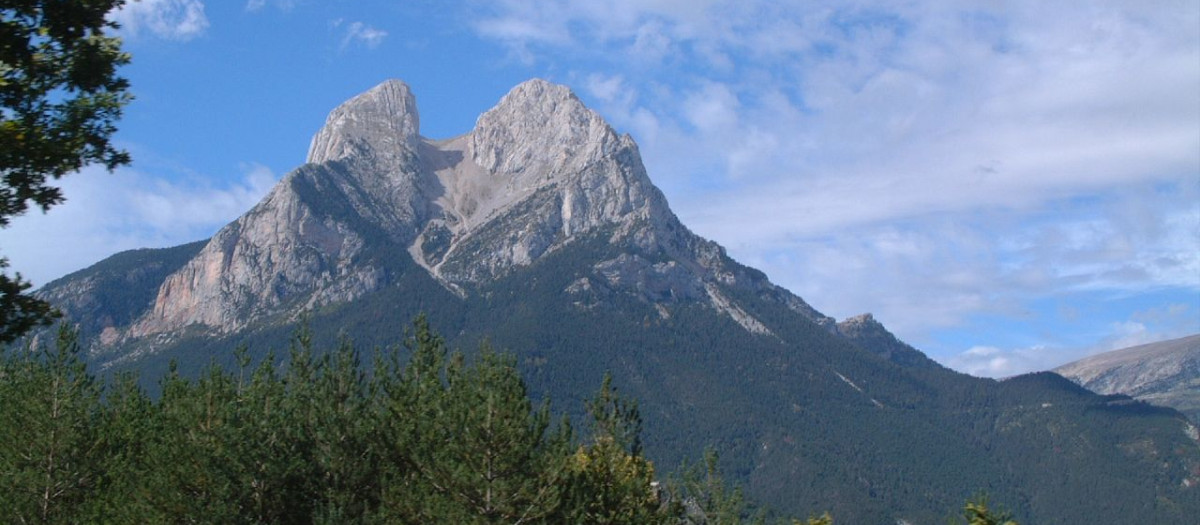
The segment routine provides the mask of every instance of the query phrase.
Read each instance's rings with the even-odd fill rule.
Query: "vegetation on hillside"
[[[411,319],[423,310],[450,346],[463,350],[470,362],[485,337],[513,355],[534,405],[552,398],[554,419],[567,414],[576,424],[589,420],[587,401],[608,370],[622,394],[637,398],[644,425],[641,442],[643,457],[653,460],[660,478],[684,461],[696,461],[710,445],[720,451],[720,467],[728,480],[744,487],[749,500],[797,516],[829,511],[843,523],[880,523],[902,518],[914,523],[942,523],[959,514],[955,508],[981,488],[1024,519],[1038,522],[1183,521],[1200,509],[1200,493],[1187,486],[1196,480],[1200,447],[1183,433],[1185,421],[1176,414],[1127,400],[1093,395],[1050,373],[999,382],[968,377],[941,368],[905,368],[854,346],[784,308],[722,290],[774,331],[775,336],[754,336],[712,308],[685,302],[667,302],[668,316],[632,296],[605,289],[590,265],[616,257],[621,251],[601,237],[580,241],[524,270],[472,291],[465,299],[452,294],[406,257],[378,258],[390,264],[387,288],[349,302],[313,309],[311,320],[313,354],[330,353],[339,346],[339,334],[350,334],[359,348],[387,347],[402,338],[396,319]],[[197,380],[211,361],[230,371],[241,368],[231,349],[246,343],[252,363],[262,362],[270,348],[287,348],[294,329],[281,317],[228,336],[182,333],[169,342],[150,338],[132,346],[90,344],[87,359],[108,374],[121,369],[139,371],[145,390],[156,398],[173,359],[180,376]],[[104,268],[104,273],[117,276],[146,267],[132,258]],[[592,277],[594,297],[562,292],[575,280]],[[95,289],[96,301],[109,301],[116,288]]]
[[[80,357],[75,332],[63,326],[53,343],[7,351],[0,365],[0,504],[5,520],[26,523],[118,522],[123,523],[543,523],[716,524],[767,523],[766,512],[753,512],[740,491],[727,485],[717,467],[715,451],[661,483],[654,465],[641,455],[641,417],[636,403],[619,395],[607,377],[588,405],[587,431],[577,434],[568,419],[552,421],[549,403],[533,404],[511,358],[484,346],[470,362],[460,353],[450,353],[445,342],[419,317],[402,346],[375,352],[368,368],[349,341],[330,352],[314,352],[311,334],[303,328],[295,334],[286,359],[268,358],[253,366],[245,348],[234,351],[238,366],[232,371],[214,365],[193,381],[173,371],[161,379],[161,396],[150,398],[129,374],[104,384],[90,375]],[[827,515],[806,520],[780,519],[791,524],[830,525],[833,520]],[[978,516],[988,516],[986,507],[967,507]]]
[[[54,344],[9,351],[0,367],[0,501],[6,520],[49,523],[84,522],[162,523],[186,521],[284,523],[677,523],[711,514],[721,523],[738,523],[748,511],[741,500],[724,496],[733,491],[681,484],[658,485],[654,466],[640,454],[640,417],[635,404],[619,396],[607,380],[590,403],[589,432],[578,436],[568,420],[552,421],[548,402],[534,406],[511,358],[485,347],[470,362],[455,352],[419,318],[402,347],[375,352],[371,367],[362,367],[361,356],[348,341],[317,358],[308,331],[297,332],[286,359],[267,358],[253,367],[245,349],[238,350],[236,371],[213,366],[193,381],[173,371],[161,381],[161,397],[151,399],[128,374],[104,385],[89,374],[80,358],[75,333],[62,327]]]

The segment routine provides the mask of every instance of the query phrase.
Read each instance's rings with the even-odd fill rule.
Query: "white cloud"
[[[610,76],[596,74],[589,75],[584,84],[589,93],[607,103],[612,103],[621,97],[627,96],[630,92],[625,89],[624,80],[620,75]]]
[[[829,313],[841,317],[871,310],[903,338],[912,341],[981,313],[1018,317],[1027,301],[1049,294],[1111,289],[1132,293],[1166,287],[1200,288],[1200,97],[1200,9],[1187,2],[957,2],[712,1],[594,2],[563,0],[539,3],[538,9],[514,0],[497,2],[474,24],[481,36],[498,41],[551,69],[569,69],[612,123],[635,134],[650,173],[685,223]],[[1058,347],[1029,345],[1029,351],[989,366],[995,369],[1051,360]]]
[[[821,226],[811,229],[804,222],[822,222],[811,210],[822,209],[832,213],[856,207],[851,193],[827,206],[819,200],[831,192],[819,189],[793,202],[805,203],[797,209],[736,199],[745,206],[736,216],[720,211],[695,221],[697,229],[724,241],[733,256],[768,273],[778,283],[801,294],[818,308],[839,318],[870,310],[905,340],[915,343],[925,340],[931,332],[956,326],[981,313],[1018,317],[1023,302],[1039,297],[1105,290],[1127,294],[1167,287],[1190,289],[1200,298],[1200,214],[1195,205],[1200,196],[1184,183],[1158,189],[1170,197],[1145,197],[1138,187],[1121,188],[1087,199],[1108,201],[1082,206],[1067,199],[1028,209],[932,213],[899,219],[881,219],[828,230]],[[722,225],[720,217],[736,217],[738,224]],[[761,227],[746,227],[743,222],[758,220]]]
[[[483,17],[474,21],[474,26],[477,32],[486,37],[501,40],[513,46],[523,47],[529,44],[547,43],[563,45],[568,44],[570,39],[570,32],[565,26],[566,21],[573,18],[572,7],[565,6],[562,2],[544,2],[536,4],[528,2],[506,0],[489,5],[496,11],[496,15]]]
[[[110,14],[110,18],[120,24],[122,34],[131,37],[146,35],[168,40],[187,41],[204,34],[210,24],[205,14],[205,6],[201,0],[139,0],[125,3],[122,7]]]
[[[257,12],[262,10],[268,6],[273,6],[282,11],[289,11],[295,7],[297,3],[297,0],[248,0],[245,9],[250,12]]]
[[[831,182],[853,176],[856,184],[880,189],[867,195],[883,214],[904,216],[933,206],[966,209],[986,205],[1033,203],[1136,179],[1153,181],[1195,171],[1200,162],[1199,100],[1200,76],[1196,13],[1121,3],[1083,8],[1075,4],[1062,6],[1062,18],[1017,1],[989,9],[958,8],[959,2],[893,8],[892,3],[859,3],[847,9],[830,3],[618,2],[610,11],[585,2],[560,1],[535,9],[522,2],[500,2],[496,14],[478,23],[519,23],[537,27],[537,32],[481,33],[520,46],[542,46],[547,62],[562,56],[621,57],[600,66],[608,77],[620,77],[627,54],[614,51],[637,48],[647,26],[667,40],[686,44],[674,59],[682,65],[624,75],[623,89],[639,92],[640,106],[619,108],[613,119],[629,121],[638,109],[680,124],[675,140],[699,150],[730,151],[730,138],[758,136],[779,144],[759,155],[757,174],[767,194],[778,184]],[[731,77],[708,71],[701,57],[714,53],[739,56],[739,74]],[[687,175],[689,164],[662,170]]]
[[[975,346],[948,360],[948,365],[957,370],[972,375],[982,377],[1004,378],[1035,371],[1045,370],[1064,363],[1058,359],[1058,353],[1043,347],[1020,348],[1008,350],[987,346]]]
[[[91,167],[61,180],[61,186],[68,202],[52,208],[45,214],[34,212],[15,218],[9,227],[0,231],[0,255],[8,256],[12,263],[10,271],[17,271],[37,285],[92,264],[116,252],[136,248],[173,246],[211,236],[217,229],[243,213],[259,201],[275,183],[277,178],[268,168],[255,164],[244,165],[242,179],[219,186],[196,180],[170,182],[163,178],[131,169],[121,169],[111,175],[101,168]]]
[[[1173,303],[1134,312],[1128,320],[1112,323],[1108,334],[1097,343],[1085,349],[1081,357],[1192,335],[1200,333],[1200,302],[1193,304]]]
[[[1052,369],[1083,358],[1102,353],[1196,334],[1199,328],[1197,306],[1177,303],[1135,312],[1126,320],[1112,323],[1105,328],[1105,335],[1094,343],[1086,346],[1063,346],[1053,347],[1042,345],[1004,349],[992,346],[974,346],[945,360],[947,365],[962,372],[977,376],[1001,378],[1032,372]]]
[[[344,50],[353,45],[360,45],[368,49],[374,49],[378,47],[388,35],[386,31],[375,28],[359,21],[347,22],[342,19],[336,19],[331,24],[336,28],[344,27],[344,31],[340,44],[340,49]]]

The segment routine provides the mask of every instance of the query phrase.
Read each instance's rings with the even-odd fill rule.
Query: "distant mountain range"
[[[1152,404],[1174,408],[1187,415],[1195,422],[1200,421],[1200,334],[1182,338],[1121,349],[1093,356],[1058,367],[1054,371],[1097,393],[1106,394],[1124,394]]]
[[[515,87],[464,136],[432,141],[420,135],[416,101],[405,83],[388,81],[337,107],[313,139],[306,162],[283,178],[258,205],[205,241],[172,248],[122,253],[49,284],[40,292],[79,325],[93,365],[105,371],[139,370],[151,385],[171,360],[192,375],[210,363],[232,364],[234,346],[245,343],[258,357],[285,347],[298,319],[305,317],[319,344],[332,349],[340,336],[366,348],[397,343],[409,321],[421,311],[454,345],[469,351],[483,339],[514,353],[534,395],[551,398],[557,410],[577,416],[607,370],[624,393],[639,399],[646,422],[645,448],[662,473],[714,446],[726,471],[746,485],[750,498],[798,515],[831,511],[839,523],[940,523],[974,493],[984,490],[1029,523],[1178,523],[1200,514],[1200,449],[1194,427],[1178,412],[1088,391],[1053,373],[1032,374],[1000,382],[953,373],[896,338],[868,314],[838,322],[727,255],[722,247],[691,232],[671,211],[664,196],[651,182],[632,138],[617,133],[565,87],[534,79]]]

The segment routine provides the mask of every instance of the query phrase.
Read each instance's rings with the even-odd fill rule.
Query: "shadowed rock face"
[[[662,193],[650,182],[633,139],[618,134],[565,87],[535,79],[516,86],[492,109],[480,116],[472,132],[445,141],[421,138],[415,98],[405,83],[391,79],[335,108],[312,142],[306,164],[290,173],[253,209],[218,232],[193,260],[163,281],[151,310],[131,324],[125,336],[144,337],[194,326],[221,332],[233,332],[270,315],[289,315],[314,306],[347,301],[386,286],[390,279],[387,257],[407,257],[461,297],[476,286],[528,265],[582,237],[603,231],[611,244],[667,260],[631,256],[622,261],[597,261],[592,279],[637,295],[651,303],[701,301],[726,314],[751,333],[770,333],[766,327],[714,285],[719,282],[778,302],[835,332],[834,322],[790,293],[768,282],[765,277],[730,260],[720,246],[694,235],[672,214]],[[390,256],[377,256],[381,245]]]
[[[1054,371],[1097,393],[1106,394],[1125,394],[1158,405],[1174,408],[1188,415],[1194,421],[1200,421],[1200,334],[1183,338],[1122,349],[1090,357],[1056,368]]]

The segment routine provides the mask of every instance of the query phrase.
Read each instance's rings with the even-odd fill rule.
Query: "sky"
[[[464,133],[513,86],[535,76],[566,85],[614,127],[636,139],[651,178],[686,225],[826,313],[840,319],[869,311],[896,335],[947,366],[975,375],[999,377],[1046,369],[1095,353],[1200,332],[1200,5],[1193,0],[991,1],[653,0],[463,0],[140,0],[111,14],[134,60],[122,70],[137,98],[126,108],[115,139],[135,160],[112,174],[92,166],[59,181],[68,201],[47,213],[31,212],[0,232],[0,253],[37,286],[127,249],[171,246],[205,238],[255,204],[280,178],[303,162],[311,138],[337,104],[391,77],[407,81],[417,97],[423,136],[437,139]]]

